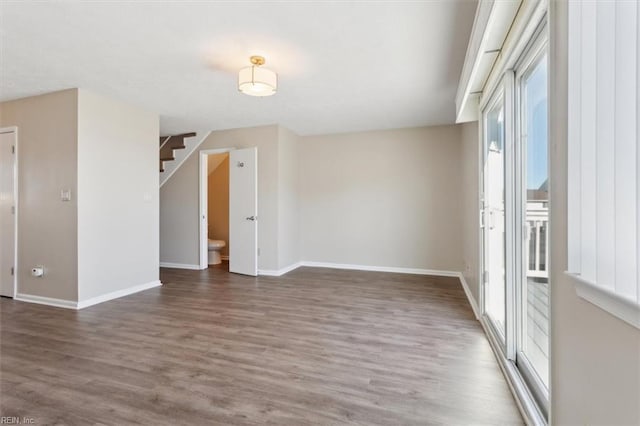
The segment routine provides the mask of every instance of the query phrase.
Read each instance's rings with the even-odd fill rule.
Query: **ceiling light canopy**
[[[270,96],[276,93],[277,87],[277,74],[271,70],[261,67],[265,62],[264,58],[260,56],[251,56],[250,59],[252,66],[241,69],[238,76],[238,88],[240,92],[252,96]]]

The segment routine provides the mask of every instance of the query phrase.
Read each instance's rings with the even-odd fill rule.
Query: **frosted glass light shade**
[[[277,87],[277,74],[270,70],[256,66],[252,66],[240,70],[238,77],[238,89],[243,93],[252,96],[270,96],[276,93]]]

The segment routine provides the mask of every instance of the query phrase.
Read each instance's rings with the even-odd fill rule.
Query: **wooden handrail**
[[[175,138],[180,137],[184,138],[191,137],[195,137],[197,134],[194,132],[189,132],[191,133],[186,133],[173,135],[165,136],[161,136],[161,138]]]

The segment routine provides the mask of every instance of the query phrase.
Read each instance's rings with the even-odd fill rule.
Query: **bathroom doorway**
[[[239,149],[225,148],[200,151],[200,239],[199,243],[200,259],[200,269],[205,269],[212,265],[218,265],[227,261],[230,272],[256,276],[258,247],[257,232],[257,148]]]
[[[228,261],[229,257],[229,248],[230,244],[229,235],[229,152],[217,154],[211,154],[207,156],[207,219],[208,257],[207,262],[209,266],[221,264],[222,261]]]
[[[0,244],[0,296],[15,297],[17,283],[15,274],[17,254],[17,150],[17,131],[15,127],[0,129],[0,233],[3,237]]]

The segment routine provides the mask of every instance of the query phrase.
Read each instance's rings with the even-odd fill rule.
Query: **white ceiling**
[[[402,2],[230,2],[184,1],[13,2],[2,0],[0,7],[0,100],[7,100],[80,86],[160,113],[162,134],[208,129],[213,130],[279,123],[302,135],[454,123],[454,99],[476,7],[476,0],[442,0]],[[251,54],[262,54],[267,60],[266,66],[279,74],[279,93],[269,98],[255,98],[240,94],[236,88],[237,69],[247,65]]]

